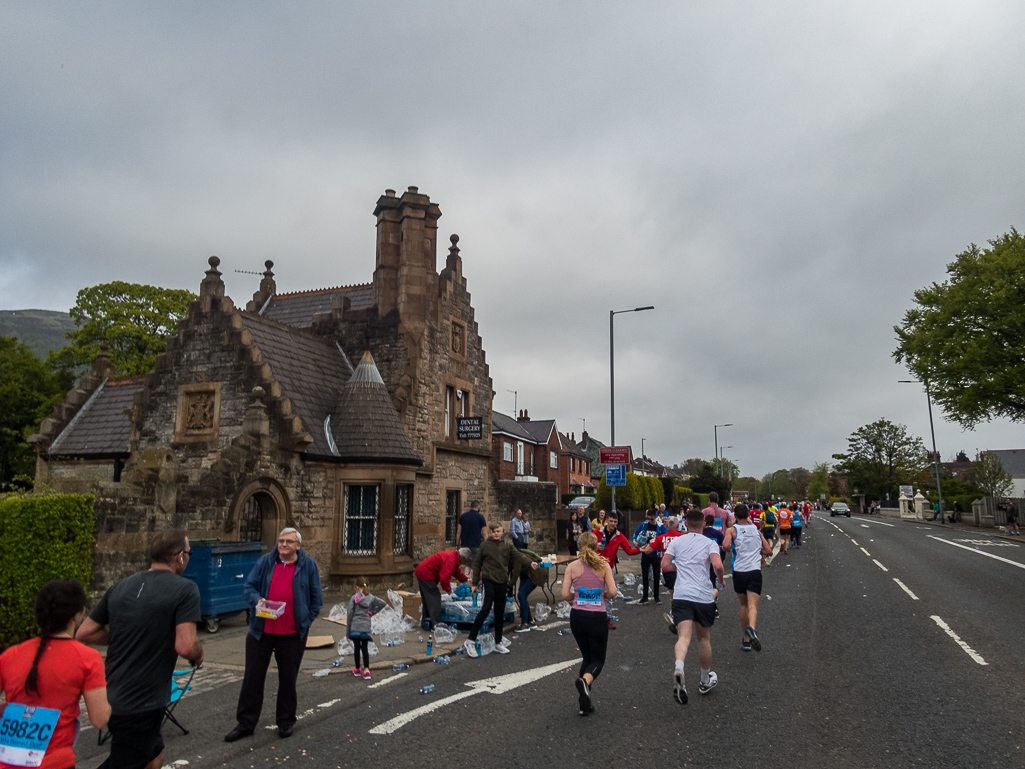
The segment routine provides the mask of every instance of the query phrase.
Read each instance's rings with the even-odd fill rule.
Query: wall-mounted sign
[[[477,440],[483,438],[483,425],[481,417],[459,417],[457,420],[457,438],[460,440]]]

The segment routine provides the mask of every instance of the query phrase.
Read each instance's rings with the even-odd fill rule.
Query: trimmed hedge
[[[0,503],[0,650],[34,636],[37,632],[33,607],[37,591],[50,580],[60,578],[75,578],[87,587],[90,580],[94,525],[93,508],[94,497],[90,495],[54,495],[41,497],[21,496],[11,497]]]

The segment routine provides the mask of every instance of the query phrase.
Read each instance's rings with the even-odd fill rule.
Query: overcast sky
[[[944,279],[946,265],[972,242],[982,244],[1023,222],[1025,195],[1025,5],[1019,2],[811,3],[398,2],[379,3],[68,3],[4,2],[0,14],[0,309],[69,309],[79,288],[116,279],[197,291],[209,254],[220,255],[229,295],[242,307],[258,285],[257,272],[272,258],[280,292],[370,281],[374,265],[374,204],[385,189],[416,185],[440,205],[439,264],[451,233],[457,232],[500,412],[526,408],[533,418],[555,418],[563,431],[609,439],[609,311],[654,304],[656,311],[616,317],[616,438],[667,464],[714,454],[713,425],[721,423],[720,442],[745,476],[829,460],[856,428],[885,416],[929,440],[925,394],[892,359],[894,333],[916,289]],[[945,461],[961,450],[1023,447],[1022,427],[998,421],[966,433],[936,412],[936,441]]]

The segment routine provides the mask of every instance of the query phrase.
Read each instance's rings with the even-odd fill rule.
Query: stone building
[[[279,529],[291,524],[303,533],[303,546],[319,562],[325,582],[341,584],[361,574],[377,580],[410,574],[416,562],[451,540],[458,516],[473,499],[488,500],[492,385],[454,234],[443,270],[436,270],[436,244],[440,208],[412,186],[399,197],[390,189],[376,202],[376,266],[370,283],[279,295],[270,262],[252,299],[241,310],[226,296],[217,258],[212,256],[196,302],[150,373],[140,378],[114,378],[105,353],[32,439],[38,452],[37,484],[64,490],[95,492],[97,531],[94,582],[99,587],[144,565],[150,532],[167,527],[185,528],[191,537],[262,542],[270,548]],[[458,419],[479,416],[484,434],[477,440],[458,439]]]

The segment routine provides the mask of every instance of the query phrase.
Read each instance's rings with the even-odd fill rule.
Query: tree
[[[795,491],[794,498],[801,499],[807,498],[807,490],[811,477],[811,472],[803,467],[792,468],[788,472],[788,479],[794,486]]]
[[[925,447],[920,438],[910,435],[905,426],[892,423],[884,418],[855,430],[848,440],[849,445],[846,453],[832,455],[836,461],[835,472],[846,476],[849,486],[873,498],[884,498],[889,491],[895,497],[899,485],[911,483],[926,468],[927,462]]]
[[[819,500],[825,495],[829,495],[829,484],[830,466],[828,462],[822,462],[814,465],[806,491],[806,497],[809,499]]]
[[[894,327],[900,344],[892,355],[927,386],[932,397],[950,417],[966,428],[996,417],[1006,417],[1014,421],[1025,421],[1025,238],[1014,229],[990,243],[990,248],[983,250],[973,244],[947,266],[948,280],[916,291],[913,298],[918,306],[906,311],[902,325]]]
[[[190,304],[197,296],[188,290],[162,288],[116,281],[83,289],[79,293],[70,313],[78,329],[68,334],[71,344],[51,355],[50,362],[55,369],[66,372],[90,365],[98,353],[100,342],[107,342],[114,371],[120,375],[139,375],[152,370],[157,356],[165,350],[167,337],[177,332],[178,322],[187,315]]]
[[[716,492],[719,496],[721,502],[727,498],[729,488],[724,478],[713,468],[712,464],[704,462],[697,473],[690,479],[689,484],[692,490],[699,493],[705,493]]]
[[[25,440],[27,434],[36,430],[43,419],[50,415],[55,404],[60,400],[63,390],[44,362],[35,357],[30,348],[13,337],[0,337],[0,448],[0,491],[30,487],[34,473],[35,454]]]
[[[714,470],[723,480],[728,491],[732,490],[734,482],[739,475],[739,469],[737,465],[728,459],[722,458],[717,459],[713,459],[712,464]]]
[[[1010,494],[1012,487],[1012,479],[997,456],[989,452],[982,452],[977,456],[970,469],[970,478],[972,485],[987,496],[1000,497]]]
[[[759,486],[759,495],[765,498],[771,498],[775,497],[789,499],[796,496],[796,490],[793,483],[790,479],[788,471],[784,469],[780,469],[769,473],[764,476]]]
[[[682,465],[682,471],[689,476],[696,476],[701,470],[703,465],[708,464],[705,460],[698,458],[691,458],[684,461]]]

